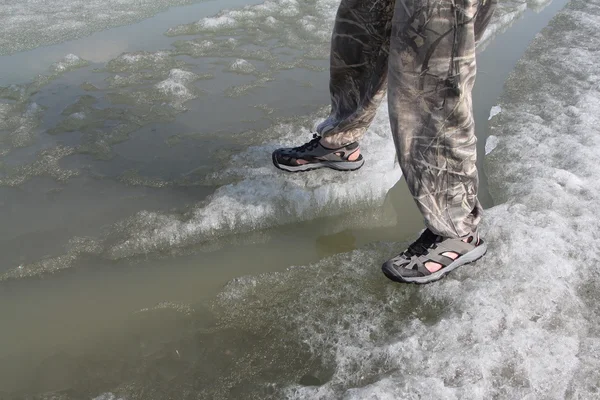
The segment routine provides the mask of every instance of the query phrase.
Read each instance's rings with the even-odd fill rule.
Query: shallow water
[[[377,382],[382,394],[393,392],[385,382],[401,376],[407,385],[413,375],[390,360],[389,341],[411,344],[407,323],[419,333],[424,325],[443,329],[458,283],[445,285],[448,295],[427,296],[432,290],[399,289],[381,279],[378,264],[402,245],[385,243],[411,240],[422,224],[399,176],[387,127],[387,113],[383,109],[363,145],[369,163],[362,171],[341,177],[331,172],[282,177],[264,162],[278,144],[298,143],[325,112],[327,37],[336,1],[314,1],[305,3],[271,2],[190,25],[179,25],[212,13],[224,5],[214,2],[173,9],[141,24],[105,31],[80,40],[5,57],[11,82],[22,86],[3,89],[4,121],[0,120],[2,221],[0,245],[3,255],[0,271],[0,314],[8,325],[0,334],[0,387],[6,392],[52,392],[65,398],[89,398],[109,390],[132,398],[189,398],[263,398],[269,395],[316,398],[363,396],[358,388]],[[481,152],[487,136],[487,119],[505,80],[531,39],[566,2],[555,1],[536,14],[520,2],[504,2],[498,32],[520,15],[526,16],[485,46],[479,58],[479,75],[474,97]],[[39,68],[17,69],[24,59],[59,60],[61,51],[78,53],[51,68],[47,76],[24,84]],[[445,386],[463,386],[482,377],[465,360],[459,375],[442,377]],[[120,42],[127,35],[127,48],[115,46],[105,56],[91,57],[76,49],[95,48],[97,41]],[[422,353],[412,352],[408,361],[416,365],[435,349],[424,347]],[[487,206],[493,204],[484,178],[481,196]],[[417,307],[409,312],[396,312],[403,301]],[[314,264],[310,266],[283,272],[287,266]],[[232,282],[222,291],[222,285],[238,276],[251,276]],[[455,357],[460,348],[449,348],[448,357]],[[253,28],[264,21],[270,24],[261,31]],[[464,347],[471,340],[456,333]],[[328,23],[315,29],[324,14]]]

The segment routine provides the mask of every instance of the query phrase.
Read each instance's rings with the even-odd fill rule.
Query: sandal
[[[487,252],[487,246],[479,237],[476,231],[462,238],[452,239],[437,235],[427,228],[419,238],[407,250],[383,264],[382,269],[383,273],[390,279],[397,282],[423,284],[437,281],[453,270],[463,265],[471,263],[482,257]],[[425,265],[431,262],[440,264],[441,268],[432,273]]]

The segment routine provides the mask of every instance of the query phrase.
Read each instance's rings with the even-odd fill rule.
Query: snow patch
[[[489,120],[490,120],[494,117],[502,112],[502,108],[499,106],[493,106],[490,111],[490,115],[488,119]]]
[[[242,59],[238,59],[231,63],[228,70],[232,72],[235,72],[241,74],[251,74],[255,72],[256,72],[256,67],[251,63],[246,60]]]
[[[485,145],[485,154],[487,155],[491,153],[498,145],[499,141],[498,137],[493,135],[490,135],[487,139]]]

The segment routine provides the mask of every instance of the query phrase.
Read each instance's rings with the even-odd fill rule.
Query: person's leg
[[[476,146],[471,95],[476,73],[475,50],[476,41],[489,21],[494,4],[489,0],[397,0],[393,22],[388,78],[388,97],[391,126],[402,171],[412,195],[424,218],[427,231],[408,251],[384,264],[385,275],[404,274],[411,279],[396,276],[397,280],[424,283],[437,279],[455,267],[474,260],[485,253],[476,231],[483,210],[477,198],[478,180],[476,164]],[[444,251],[428,251],[439,247]]]
[[[476,140],[472,110],[471,94],[476,72],[474,26],[478,8],[478,0],[397,0],[390,54],[388,95],[391,126],[403,175],[417,204],[425,219],[426,226],[438,235],[455,238],[464,236],[475,230],[480,219],[481,208],[477,198],[478,178],[476,164]]]
[[[304,171],[325,167],[341,170],[354,170],[360,168],[364,163],[358,143],[374,119],[378,107],[385,96],[386,91],[388,56],[394,6],[394,0],[342,0],[338,9],[331,41],[330,76],[331,111],[329,117],[317,127],[317,136],[310,142],[299,147],[278,149],[273,153],[273,162],[277,168],[292,172]]]
[[[330,81],[331,111],[330,116],[316,129],[323,137],[322,143],[330,147],[340,147],[360,140],[372,122],[379,106],[385,96],[386,90],[389,47],[395,0],[342,0],[337,13],[331,43],[330,68]]]

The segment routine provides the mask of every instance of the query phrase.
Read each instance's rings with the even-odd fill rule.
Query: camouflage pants
[[[476,73],[475,48],[492,15],[497,0],[342,0],[337,15],[332,38],[330,69],[331,114],[318,128],[325,145],[338,147],[361,139],[373,120],[377,110],[387,91],[391,128],[401,168],[406,181],[428,227],[436,233],[446,237],[462,237],[475,229],[480,221],[482,210],[477,198],[478,178],[476,164],[476,146],[471,95]]]

